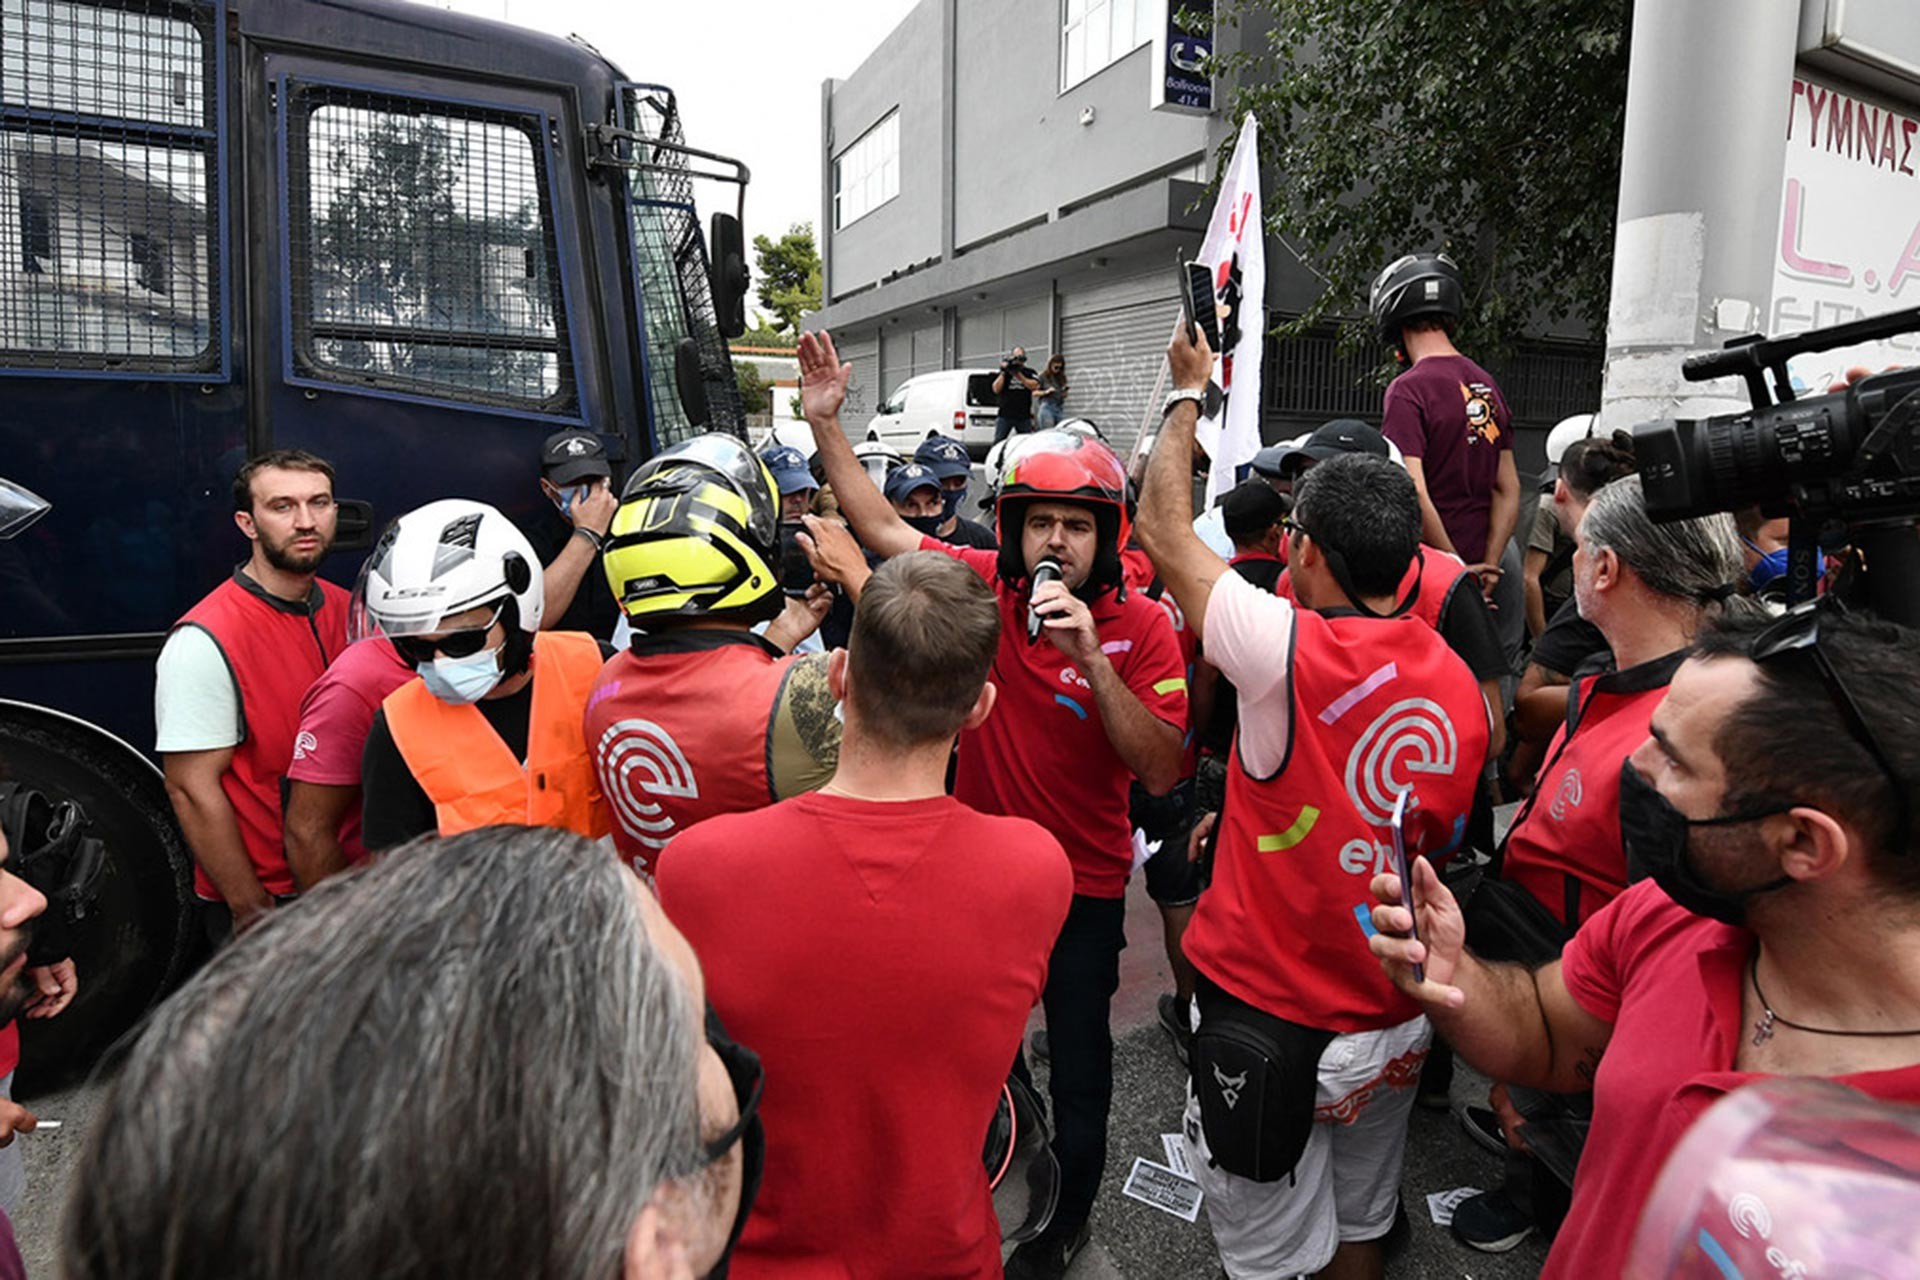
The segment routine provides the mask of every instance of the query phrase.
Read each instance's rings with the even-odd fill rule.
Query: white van
[[[887,397],[866,429],[866,439],[885,442],[907,458],[929,436],[936,434],[960,438],[974,458],[982,458],[992,443],[997,419],[997,398],[992,388],[998,369],[957,369],[918,375],[902,383]]]

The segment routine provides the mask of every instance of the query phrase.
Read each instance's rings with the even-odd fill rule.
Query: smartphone
[[[1212,273],[1204,264],[1186,260],[1182,254],[1178,260],[1180,271],[1180,294],[1184,319],[1191,339],[1196,328],[1206,336],[1209,347],[1216,354],[1220,353],[1221,337],[1217,308],[1212,282]]]
[[[1402,790],[1397,797],[1390,819],[1392,866],[1401,883],[1401,904],[1407,908],[1413,923],[1411,934],[1414,941],[1421,941],[1418,930],[1417,907],[1414,901],[1412,876],[1404,839],[1404,821],[1411,790]],[[1424,964],[1414,964],[1413,969],[1415,982],[1424,981]]]
[[[780,567],[783,591],[790,597],[804,598],[816,579],[811,562],[797,539],[797,534],[804,530],[804,525],[797,521],[782,521],[779,526]]]

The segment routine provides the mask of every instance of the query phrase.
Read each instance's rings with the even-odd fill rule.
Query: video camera
[[[1848,543],[1864,550],[1873,567],[1872,605],[1886,616],[1920,615],[1920,548],[1912,529],[1920,511],[1920,367],[1877,374],[1839,392],[1797,399],[1786,365],[1797,356],[1920,331],[1920,306],[1872,318],[1771,340],[1756,334],[1733,339],[1719,352],[1691,357],[1682,365],[1685,379],[1697,382],[1737,374],[1745,381],[1752,407],[1749,411],[1692,420],[1661,420],[1634,427],[1635,447],[1649,514],[1657,522],[1755,506],[1767,516],[1791,517],[1789,599],[1811,599],[1816,581],[1815,546]],[[1893,578],[1905,579],[1906,590],[1893,591]]]

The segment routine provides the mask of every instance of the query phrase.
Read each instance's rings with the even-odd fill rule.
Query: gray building
[[[1204,115],[1150,104],[1157,73],[1154,29],[1165,22],[1165,0],[922,0],[848,79],[823,84],[821,104],[823,307],[809,325],[829,329],[856,372],[845,421],[857,437],[882,401],[905,378],[943,368],[993,368],[1012,345],[1024,345],[1037,368],[1053,350],[1065,353],[1071,390],[1066,412],[1094,419],[1124,451],[1147,414],[1169,331],[1178,314],[1175,250],[1197,251],[1210,210],[1206,189],[1217,149],[1235,130],[1223,109]],[[1263,388],[1265,432],[1271,440],[1346,413],[1378,421],[1380,390],[1367,376],[1373,360],[1342,358],[1329,331],[1282,343],[1269,339]],[[1499,374],[1522,430],[1523,467],[1538,464],[1537,433],[1568,412],[1598,406],[1600,345],[1566,339],[1527,344]],[[1300,314],[1316,295],[1317,281],[1287,251],[1269,242],[1267,305],[1271,318]],[[1214,36],[1223,48],[1248,37],[1246,28],[1220,25]]]

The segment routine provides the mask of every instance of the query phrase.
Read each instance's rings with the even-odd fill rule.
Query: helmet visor
[[[733,483],[748,499],[747,527],[755,539],[770,546],[776,537],[779,508],[777,489],[766,465],[741,442],[731,437],[714,433],[695,437],[671,448],[659,456],[653,466],[644,469],[635,477],[642,482],[663,470],[672,462],[692,463],[712,470]]]

